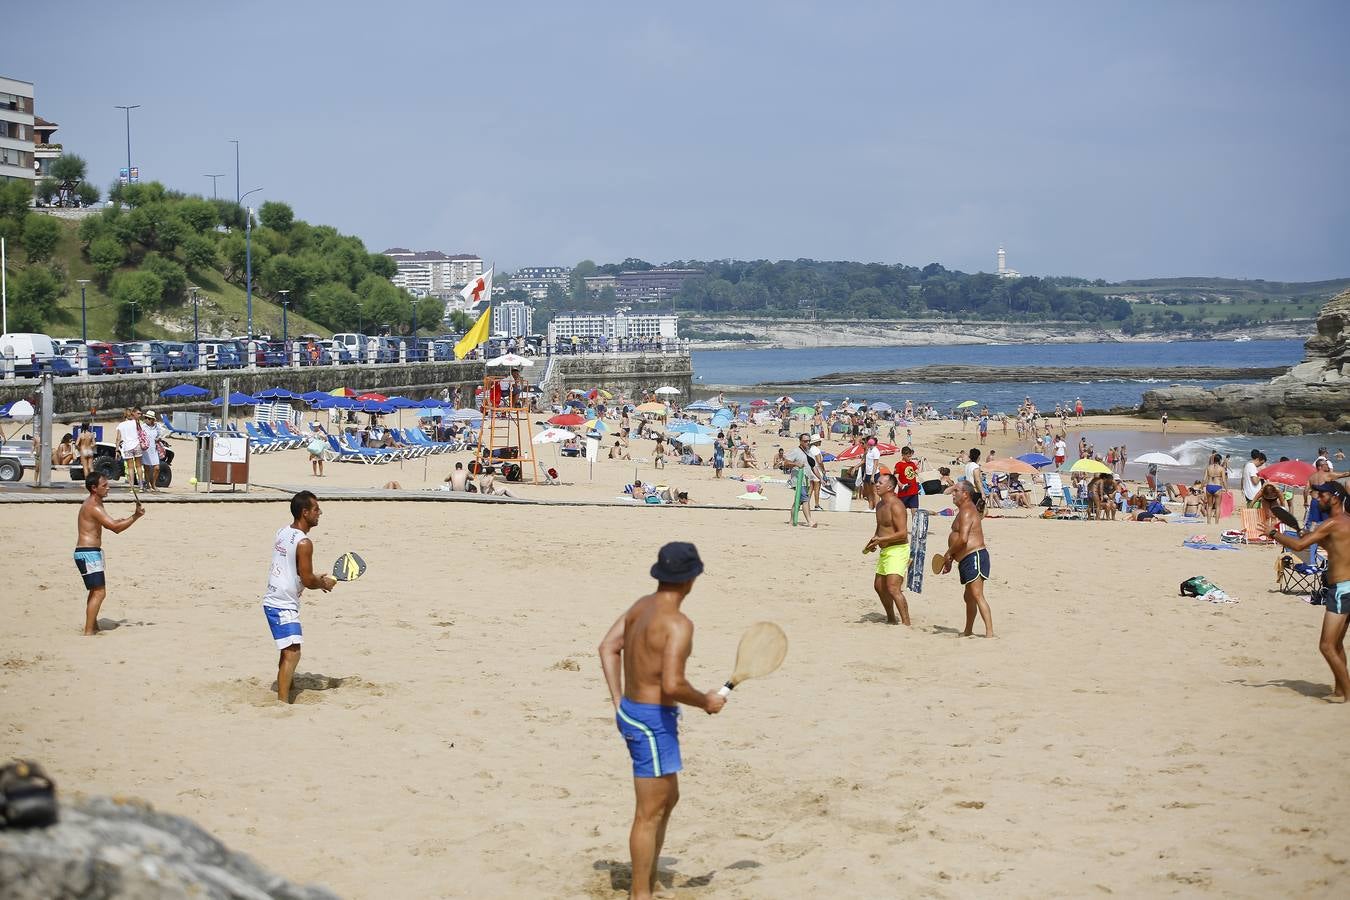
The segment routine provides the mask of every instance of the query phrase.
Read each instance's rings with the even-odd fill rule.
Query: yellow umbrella
[[[966,408],[978,405],[976,400],[967,400],[957,404],[955,408],[959,409]]]
[[[1102,462],[1089,458],[1081,458],[1073,463],[1069,468],[1069,472],[1084,472],[1112,474],[1112,469]]]
[[[646,402],[635,407],[636,411],[640,413],[660,413],[664,414],[666,410],[665,404],[656,402]]]

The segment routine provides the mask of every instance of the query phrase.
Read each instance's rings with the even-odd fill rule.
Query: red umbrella
[[[836,460],[850,460],[860,458],[865,454],[866,446],[859,444],[857,445],[852,445],[842,451],[836,456]]]
[[[899,452],[899,448],[895,445],[887,442],[878,442],[876,446],[882,455],[893,455]]]
[[[384,402],[388,400],[388,397],[382,394],[375,392],[367,392],[361,394],[356,397],[357,400],[380,402]]]
[[[758,399],[751,401],[750,406],[756,408],[771,405],[769,401],[762,399]]]
[[[1316,470],[1314,465],[1298,460],[1289,460],[1269,465],[1259,470],[1256,474],[1267,481],[1288,486],[1297,487],[1306,486],[1310,477]]]
[[[548,424],[559,426],[571,426],[582,425],[587,421],[585,417],[581,415],[573,413],[564,413],[553,416],[547,420]]]

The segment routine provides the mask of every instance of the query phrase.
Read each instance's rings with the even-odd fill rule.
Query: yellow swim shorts
[[[910,547],[908,543],[902,543],[880,548],[876,571],[877,575],[906,575],[910,557]]]

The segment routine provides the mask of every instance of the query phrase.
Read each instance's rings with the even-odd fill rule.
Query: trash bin
[[[198,484],[209,483],[212,448],[212,438],[207,435],[199,435],[196,439],[196,449],[194,475]]]

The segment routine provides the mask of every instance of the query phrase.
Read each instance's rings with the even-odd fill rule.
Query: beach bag
[[[502,474],[508,482],[520,482],[522,474],[521,466],[514,463],[509,463],[502,466]]]
[[[138,421],[137,426],[137,433],[139,450],[143,452],[148,450],[150,446],[148,435],[142,425]]]
[[[1200,597],[1220,589],[1203,576],[1194,576],[1187,579],[1180,584],[1180,595],[1188,597]]]
[[[307,446],[308,453],[314,456],[322,456],[327,446],[323,440],[317,439],[313,439]]]

